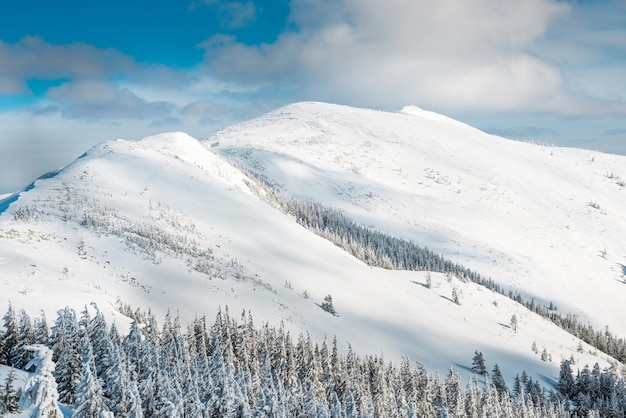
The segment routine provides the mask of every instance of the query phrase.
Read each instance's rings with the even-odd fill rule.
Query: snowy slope
[[[366,266],[337,247],[310,232],[257,197],[257,191],[241,172],[211,148],[182,133],[157,135],[137,142],[118,140],[99,145],[56,174],[36,181],[31,189],[11,198],[0,216],[0,308],[4,313],[9,302],[35,316],[42,309],[51,321],[57,309],[68,305],[78,310],[93,301],[122,329],[129,323],[115,308],[116,299],[163,315],[168,309],[179,311],[183,321],[204,314],[211,318],[219,306],[227,306],[235,315],[244,309],[251,310],[257,322],[283,323],[294,332],[310,332],[317,341],[336,336],[345,350],[349,342],[358,354],[384,353],[387,358],[397,360],[406,355],[444,373],[453,365],[467,375],[475,349],[483,352],[489,369],[497,362],[509,380],[523,369],[547,382],[557,377],[560,360],[574,356],[579,364],[599,363],[605,368],[611,360],[594,354],[585,343],[583,354],[576,351],[580,341],[511,301],[475,285],[432,273],[432,289],[425,287],[428,273],[389,271]],[[289,185],[294,194],[314,193],[321,200],[354,211],[354,215],[398,232],[401,225],[408,225],[406,233],[424,237],[444,250],[446,240],[435,241],[436,235],[453,229],[423,229],[423,216],[407,222],[409,206],[420,199],[412,192],[413,178],[393,189],[388,185],[412,170],[397,163],[400,173],[381,157],[394,150],[393,145],[375,142],[369,134],[372,163],[366,166],[355,149],[351,160],[363,165],[354,171],[344,154],[350,147],[320,133],[317,141],[335,150],[339,163],[313,151],[321,144],[310,144],[310,163],[271,150],[257,151],[251,145],[235,150],[236,137],[246,138],[245,129],[268,126],[264,119],[220,133],[218,150],[236,155]],[[268,140],[254,146],[283,143],[284,150],[295,153],[300,147],[288,133],[293,127],[284,121],[284,139],[269,135],[278,127],[268,128]],[[340,316],[333,317],[318,306],[329,293]],[[392,126],[410,116],[372,112]],[[550,354],[552,361],[544,362],[531,349],[533,343]],[[450,300],[454,286],[463,293],[461,306]],[[430,120],[432,131],[451,129],[445,122]],[[514,313],[519,318],[519,332],[513,332],[507,324]],[[344,118],[359,116],[365,111],[341,108]],[[412,152],[395,156],[401,164]],[[402,144],[402,138],[392,132],[388,135]],[[371,180],[376,173],[381,174],[378,182]],[[314,109],[325,110],[326,106],[314,105]],[[269,118],[282,118],[280,111]],[[393,207],[398,212],[386,214]]]
[[[413,240],[471,268],[505,286],[544,303],[554,302],[561,312],[575,314],[602,330],[606,324],[618,335],[626,335],[625,273],[626,257],[623,235],[626,230],[626,157],[581,150],[550,147],[508,140],[487,134],[452,119],[411,106],[396,114],[320,103],[298,103],[277,110],[257,119],[219,131],[207,139],[207,144],[220,144],[215,149],[281,187],[294,197],[313,200],[344,210],[347,215],[392,234]]]

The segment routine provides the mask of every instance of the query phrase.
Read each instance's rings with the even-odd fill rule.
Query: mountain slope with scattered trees
[[[31,353],[26,347],[41,344],[54,351],[55,380],[63,408],[90,416],[92,405],[117,415],[152,416],[193,407],[216,414],[236,410],[258,415],[274,405],[278,411],[319,410],[322,416],[358,411],[358,416],[446,414],[474,413],[471,399],[484,398],[492,411],[513,409],[541,415],[619,408],[624,349],[620,328],[613,320],[623,307],[613,304],[624,284],[604,268],[617,262],[613,232],[602,233],[608,245],[589,262],[589,248],[598,246],[590,231],[614,220],[612,206],[619,209],[621,200],[612,201],[607,176],[583,184],[599,196],[579,214],[565,213],[569,224],[556,228],[552,223],[560,212],[550,212],[549,227],[531,205],[516,213],[507,198],[522,204],[544,192],[511,187],[507,170],[500,179],[491,168],[472,165],[476,178],[458,158],[457,142],[463,137],[468,155],[493,140],[493,148],[481,148],[494,162],[515,155],[526,162],[539,149],[535,145],[503,142],[462,125],[422,119],[413,115],[374,112],[319,104],[300,104],[218,133],[203,143],[181,133],[164,134],[137,141],[112,140],[94,148],[66,167],[37,180],[25,190],[0,202],[0,308],[9,310],[1,327],[0,362],[15,366],[16,387],[25,387]],[[598,276],[587,280],[600,290],[585,301],[604,322],[591,321],[587,311],[574,310],[564,295],[588,290],[568,268],[538,284],[532,260],[540,271],[552,271],[566,250],[556,242],[572,230],[589,240],[586,246],[570,246],[571,254],[598,268]],[[231,344],[218,341],[207,324],[204,337],[207,356],[231,359],[213,374],[192,376],[204,382],[204,393],[185,377],[197,354],[189,340],[199,317],[220,306]],[[264,345],[270,359],[258,347],[242,350],[231,339],[246,340],[241,333],[251,319],[263,326],[250,333],[250,344],[261,347],[265,332],[284,339],[285,350],[296,350],[302,339],[310,347],[309,374],[302,366],[286,382],[276,369],[285,368],[271,343]],[[352,383],[328,381],[334,392],[320,393],[317,381],[325,382],[323,350],[334,352],[347,364],[353,355],[355,372]],[[540,260],[525,250],[531,241],[542,247],[537,230],[555,237],[556,250]],[[579,186],[567,186],[560,175],[581,156],[559,153],[557,183],[579,200]],[[521,219],[533,228],[501,235],[497,216],[506,214],[512,225]],[[462,399],[443,397],[448,378]],[[231,312],[247,312],[241,321],[225,320],[227,305]],[[481,354],[485,364],[479,373],[472,372],[476,352]],[[157,371],[130,359],[149,359],[166,371]],[[402,370],[407,367],[419,382],[402,380]],[[601,381],[602,390],[587,391],[588,380]],[[610,161],[614,179],[620,176],[619,160]],[[121,299],[140,310],[118,308]],[[9,378],[10,368],[2,367],[0,380]],[[429,392],[415,391],[421,378]],[[279,154],[271,149],[273,143],[285,145]],[[442,169],[452,163],[456,178]],[[9,389],[7,398],[13,402],[18,395]],[[157,326],[155,318],[165,318],[166,326]],[[83,309],[93,301],[99,308]],[[485,228],[470,234],[476,224]]]

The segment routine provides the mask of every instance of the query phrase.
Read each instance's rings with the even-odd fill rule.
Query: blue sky
[[[183,130],[201,139],[220,127],[254,117],[279,106],[299,100],[317,100],[394,111],[410,103],[454,117],[489,132],[511,137],[626,154],[626,0],[585,1],[527,0],[520,2],[501,0],[279,0],[248,1],[196,0],[56,1],[26,0],[19,2],[0,2],[0,194],[18,190],[41,174],[68,163],[96,143],[115,138],[135,139],[162,131]]]

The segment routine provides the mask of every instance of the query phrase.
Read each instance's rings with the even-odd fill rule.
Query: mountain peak
[[[457,120],[441,114],[432,111],[426,110],[414,105],[409,105],[404,107],[403,107],[400,113],[416,116],[426,119],[443,122],[459,126],[468,127],[474,129],[473,127]]]

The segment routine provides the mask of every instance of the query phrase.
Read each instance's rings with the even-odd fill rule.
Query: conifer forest
[[[12,305],[4,316],[0,348],[0,363],[18,369],[27,369],[47,389],[37,395],[36,401],[48,406],[57,401],[71,408],[74,417],[427,417],[622,417],[626,415],[626,389],[623,381],[607,370],[585,367],[575,374],[568,360],[563,362],[555,390],[548,390],[521,370],[510,389],[505,383],[498,365],[490,365],[480,352],[475,352],[472,361],[473,377],[463,383],[458,371],[452,368],[443,375],[427,371],[420,363],[413,364],[406,358],[399,364],[388,363],[382,355],[359,356],[349,349],[347,353],[339,352],[336,339],[315,344],[307,334],[292,335],[283,328],[254,323],[250,312],[242,312],[238,321],[226,309],[219,308],[213,322],[202,316],[183,328],[178,318],[168,314],[159,325],[153,314],[134,311],[121,304],[119,310],[133,319],[128,335],[121,335],[114,324],[109,324],[95,305],[78,314],[70,308],[61,309],[50,327],[43,316],[33,321],[23,310],[16,314]],[[12,387],[11,374],[0,387],[0,417],[17,411],[27,395]],[[53,364],[36,358],[47,351],[51,353]]]

